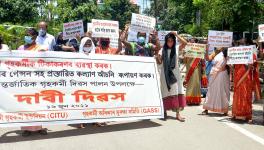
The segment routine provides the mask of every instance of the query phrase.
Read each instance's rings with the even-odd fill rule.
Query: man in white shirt
[[[37,44],[47,48],[49,51],[53,51],[54,48],[52,47],[54,47],[56,43],[55,44],[55,39],[53,35],[48,34],[47,31],[48,26],[46,22],[40,22],[38,25],[39,31],[39,35],[37,37],[36,42]]]

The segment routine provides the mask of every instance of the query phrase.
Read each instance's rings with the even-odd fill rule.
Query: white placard
[[[81,20],[76,21],[67,23],[65,23],[63,25],[63,38],[65,39],[69,39],[77,37],[75,36],[77,35],[84,36],[84,34],[83,21]]]
[[[87,23],[87,32],[92,32],[92,23]]]
[[[152,58],[128,56],[108,55],[87,55],[79,53],[75,53],[55,52],[51,51],[45,52],[15,51],[13,52],[0,52],[0,93],[1,97],[0,102],[0,127],[12,127],[42,125],[68,124],[131,120],[163,118],[163,108],[162,97],[160,91],[160,84],[156,61]],[[145,92],[147,88],[149,92]]]
[[[219,31],[217,31],[209,30],[208,37],[208,44],[212,47],[230,47],[232,46],[233,36],[233,32]]]
[[[132,14],[130,29],[131,30],[135,32],[137,32],[150,33],[154,31],[156,23],[156,19],[152,17],[142,15],[133,13]]]
[[[128,36],[127,41],[132,42],[137,42],[137,36],[138,32],[133,31],[129,30],[128,32]],[[146,41],[145,39],[146,43],[149,41],[149,35],[150,37],[149,33],[146,33]]]
[[[184,55],[185,57],[194,58],[199,58],[204,59],[204,57],[206,50],[206,44],[189,43],[188,43],[185,48],[185,55]]]
[[[252,46],[242,46],[240,47],[234,47],[228,48],[228,59],[227,64],[253,64],[253,59],[254,47]]]
[[[95,37],[100,37],[98,38],[102,37],[107,38],[115,37],[119,37],[119,25],[118,21],[102,20],[92,19],[92,36]]]

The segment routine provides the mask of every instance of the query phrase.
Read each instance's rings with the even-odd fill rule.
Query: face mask
[[[108,47],[110,42],[108,41],[101,41],[101,45],[104,47]]]
[[[46,35],[46,31],[42,29],[40,29],[39,32],[39,36],[44,37]]]
[[[137,43],[140,45],[145,45],[145,37],[138,37],[138,39]]]
[[[89,52],[89,54],[92,50],[92,47],[83,47],[83,51],[85,52]]]
[[[33,41],[31,36],[25,36],[24,39],[25,43],[28,44],[32,44]]]

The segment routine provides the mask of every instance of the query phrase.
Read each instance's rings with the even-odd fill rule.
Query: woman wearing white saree
[[[219,113],[224,113],[226,116],[228,113],[229,101],[230,95],[230,91],[229,87],[230,87],[228,68],[226,64],[227,62],[227,58],[226,60],[227,54],[227,49],[221,48],[219,53],[217,54],[213,54],[209,57],[207,53],[207,58],[212,60],[213,65],[212,69],[210,73],[209,83],[208,92],[204,103],[203,106],[204,109],[203,114],[206,115],[208,114],[208,111],[218,112]]]

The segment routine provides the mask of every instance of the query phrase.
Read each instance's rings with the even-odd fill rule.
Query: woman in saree
[[[208,57],[208,52],[207,50],[206,58],[207,60],[212,61],[213,66],[210,72],[209,83],[207,95],[203,107],[204,110],[202,114],[206,115],[208,114],[208,110],[211,111],[220,113],[224,113],[224,116],[228,114],[229,101],[230,95],[230,90],[229,73],[229,69],[226,63],[227,63],[227,48],[222,48],[218,49],[219,52],[214,53],[209,56]]]
[[[161,91],[163,99],[164,111],[164,120],[166,120],[167,116],[167,110],[171,110],[175,112],[176,112],[176,119],[184,123],[185,119],[185,118],[181,117],[180,112],[186,105],[186,103],[183,90],[183,84],[181,78],[177,50],[182,49],[183,49],[187,42],[175,33],[169,33],[165,38],[165,43],[163,47],[164,48],[160,50],[159,54],[155,56],[158,64],[159,64],[159,68],[161,84]],[[182,44],[180,46],[176,46],[176,35]]]
[[[257,58],[255,54],[253,54],[253,64],[238,64],[234,65],[234,93],[233,98],[232,115],[233,119],[240,119],[248,121],[248,123],[252,123],[252,105],[253,93],[254,91],[257,100],[260,100],[260,87],[259,74],[258,69]],[[241,45],[245,45],[245,41],[243,38],[241,41]]]
[[[32,28],[28,29],[27,28],[26,35],[24,38],[25,45],[20,46],[18,49],[18,50],[35,51],[44,51],[48,50],[46,48],[41,46],[37,44],[36,43],[36,39],[38,35],[38,31],[36,29]],[[21,130],[23,130],[22,136],[28,136],[32,134],[32,132],[37,132],[41,134],[42,135],[46,135],[47,133],[46,129],[43,129],[42,126],[29,126],[25,127],[21,127]]]
[[[119,36],[118,43],[118,48],[114,48],[110,46],[110,38],[99,38],[99,44],[95,49],[95,54],[103,54],[114,55],[118,55],[121,50],[122,50],[122,46],[121,41]],[[94,126],[101,127],[101,126],[105,126],[108,124],[105,122],[99,123],[98,121],[98,123],[94,123]]]
[[[99,41],[99,45],[96,47],[95,52],[97,54],[103,54],[114,55],[119,54],[119,53],[122,49],[122,45],[119,37],[118,44],[118,48],[114,48],[110,46],[110,38],[100,38]]]
[[[206,67],[205,62],[203,59],[197,58],[185,58],[187,72],[186,73],[185,80],[183,83],[186,88],[186,101],[188,105],[200,105],[201,101],[201,87],[207,87],[207,83],[208,83],[206,75]],[[196,39],[191,39],[190,43],[198,43],[198,40]]]
[[[26,35],[25,37],[24,35],[24,40],[25,44],[20,46],[18,49],[19,50],[37,51],[44,51],[48,50],[44,47],[40,45],[36,44],[36,38],[38,35],[38,34],[37,30],[33,28],[29,28],[28,30],[27,28]]]

